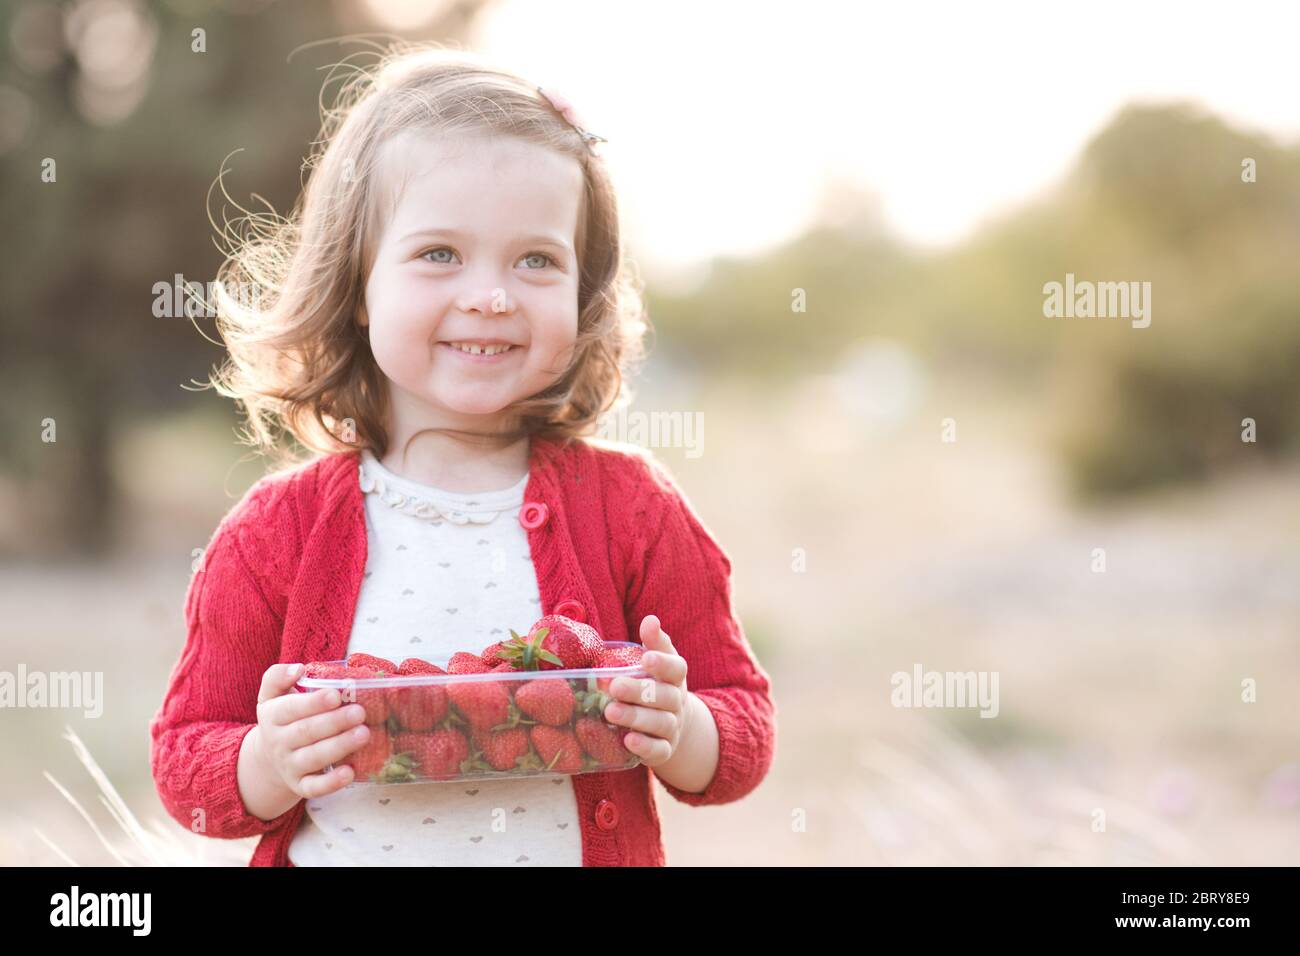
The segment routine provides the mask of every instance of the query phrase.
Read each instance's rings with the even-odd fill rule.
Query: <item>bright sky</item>
[[[487,17],[471,47],[568,96],[591,129],[611,140],[601,148],[613,168],[633,252],[648,274],[662,281],[715,254],[756,252],[797,233],[813,214],[827,177],[843,176],[880,195],[887,224],[898,234],[918,244],[942,245],[966,236],[983,220],[1039,192],[1065,173],[1085,142],[1127,101],[1195,99],[1235,124],[1292,142],[1300,135],[1300,4],[1247,2],[899,3],[869,5],[832,0],[788,2],[658,0],[654,4],[585,0],[504,0]]]

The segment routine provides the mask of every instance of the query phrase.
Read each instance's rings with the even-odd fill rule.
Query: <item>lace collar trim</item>
[[[364,449],[359,464],[359,478],[362,491],[376,496],[382,503],[395,510],[421,519],[436,522],[445,521],[456,524],[486,524],[502,513],[522,506],[529,475],[525,476],[511,488],[468,494],[450,492],[410,480],[394,473],[382,465],[369,449]]]

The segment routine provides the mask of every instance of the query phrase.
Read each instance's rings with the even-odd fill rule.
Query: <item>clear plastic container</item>
[[[561,775],[631,769],[641,761],[622,744],[629,728],[609,723],[602,714],[612,698],[608,692],[609,682],[618,677],[648,677],[644,668],[636,664],[620,667],[357,678],[301,677],[294,688],[301,693],[331,687],[339,689],[345,703],[357,702],[366,707],[370,738],[344,760],[355,772],[351,786]],[[630,642],[605,642],[606,648],[641,647]],[[445,668],[446,659],[429,662]]]

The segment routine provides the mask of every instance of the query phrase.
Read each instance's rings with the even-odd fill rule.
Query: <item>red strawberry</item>
[[[432,684],[390,688],[388,697],[390,714],[396,718],[403,729],[413,731],[430,731],[448,715],[448,701],[445,684]],[[432,675],[445,675],[445,671],[436,665],[417,658],[409,658],[403,661],[397,672],[399,676]]]
[[[506,643],[498,641],[483,650],[480,657],[484,664],[493,667],[500,663],[501,658],[497,656],[499,652],[505,649]]]
[[[623,742],[628,732],[627,728],[612,727],[603,720],[592,717],[581,717],[575,722],[574,733],[586,752],[603,766],[618,767],[627,763],[632,754],[625,747]]]
[[[568,724],[572,718],[575,704],[574,695],[565,679],[532,679],[517,690],[514,697],[517,708],[527,716],[543,723],[557,726]]]
[[[437,665],[418,658],[407,658],[402,662],[397,671],[398,674],[404,676],[425,674],[434,675],[442,675],[448,672]]]
[[[391,675],[399,669],[391,661],[368,654],[359,652],[349,655],[346,662],[349,667],[369,669],[375,671],[378,676]]]
[[[360,703],[366,708],[366,724],[383,724],[387,718],[387,708],[383,694],[357,685],[355,681],[373,678],[375,673],[367,669],[354,668],[342,663],[330,662],[310,662],[305,667],[304,676],[343,682],[335,687],[341,694],[343,704]]]
[[[642,645],[620,645],[622,646],[604,647],[598,661],[594,666],[599,667],[622,667],[640,664],[644,649]]]
[[[546,770],[564,773],[570,773],[582,771],[584,764],[581,746],[573,732],[542,724],[532,726],[529,732],[531,740]]]
[[[487,673],[490,669],[479,656],[462,651],[454,654],[448,663],[447,672],[453,674],[464,674]]]
[[[345,763],[352,765],[354,772],[354,780],[359,782],[368,780],[372,777],[380,774],[391,755],[391,741],[387,730],[382,726],[370,726],[367,741],[359,748],[347,756]]]
[[[309,662],[304,665],[303,677],[330,680],[343,680],[349,677],[349,670],[346,664],[334,662]],[[309,688],[310,692],[320,688]]]
[[[604,647],[603,641],[593,627],[560,615],[551,614],[539,619],[532,627],[526,637],[521,637],[512,630],[512,640],[507,642],[501,654],[524,670],[578,669],[595,666]]]
[[[469,743],[464,734],[454,729],[445,729],[427,733],[400,733],[395,736],[393,747],[394,753],[406,757],[408,767],[414,775],[428,779],[445,780],[462,774],[462,762],[468,759],[470,754]]]
[[[491,672],[512,672],[518,670],[514,665],[507,661],[502,661],[490,669]]]
[[[388,701],[390,714],[395,717],[402,728],[409,731],[429,731],[446,718],[449,705],[446,685],[434,684],[390,689]]]
[[[498,656],[519,671],[535,671],[540,669],[543,661],[555,668],[562,667],[564,661],[542,645],[548,632],[545,628],[525,638],[510,628],[511,640],[503,643],[503,647]]]
[[[551,614],[541,618],[530,628],[530,638],[545,628],[547,633],[542,642],[543,648],[550,651],[560,658],[563,664],[547,666],[549,662],[542,660],[541,669],[555,669],[559,666],[570,669],[592,667],[596,665],[604,648],[604,643],[597,631],[588,625],[561,615]]]
[[[314,661],[305,663],[303,677],[333,678],[343,673],[346,669],[346,663],[334,661]]]
[[[597,665],[598,668],[620,668],[640,665],[644,649],[641,645],[605,647]],[[596,679],[596,685],[599,690],[607,693],[614,677],[601,677]]]
[[[546,615],[533,625],[530,634],[545,626],[549,632],[543,646],[553,650],[566,663],[565,667],[595,667],[604,649],[604,641],[596,630],[589,625],[557,614]]]
[[[367,668],[347,667],[343,677],[350,682],[339,688],[344,705],[355,703],[361,704],[365,710],[365,723],[372,725],[385,725],[389,715],[387,688],[368,688],[361,682],[376,679],[377,673]]]
[[[510,716],[510,695],[502,682],[494,680],[489,681],[478,680],[449,684],[447,689],[451,701],[464,717],[472,730],[487,730],[507,722]]]
[[[480,753],[481,760],[486,762],[486,766],[499,771],[517,770],[518,761],[529,753],[530,746],[527,728],[519,727],[494,732],[490,731],[476,731],[473,736],[474,744]]]

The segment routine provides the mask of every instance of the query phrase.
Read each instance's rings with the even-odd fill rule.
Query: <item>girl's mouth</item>
[[[462,343],[440,342],[439,347],[445,348],[462,360],[480,363],[492,363],[501,361],[507,356],[519,350],[521,346],[515,345],[497,344],[484,346],[471,343]]]

